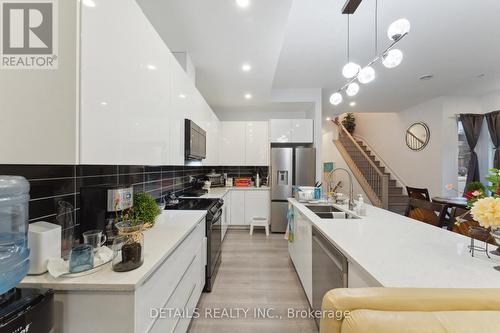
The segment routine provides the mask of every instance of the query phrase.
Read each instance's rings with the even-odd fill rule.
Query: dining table
[[[439,197],[432,197],[432,202],[443,204],[451,208],[452,207],[457,207],[467,209],[467,199],[463,197],[441,197],[437,196]]]

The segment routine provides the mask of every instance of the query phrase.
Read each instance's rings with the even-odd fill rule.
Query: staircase
[[[362,141],[353,137],[345,128],[341,123],[335,123],[339,128],[339,139],[334,141],[335,144],[354,175],[369,198],[373,205],[380,207],[399,214],[404,214],[407,204],[407,198],[402,187],[398,186],[396,180],[391,179],[391,175],[381,163],[376,160],[375,156]]]

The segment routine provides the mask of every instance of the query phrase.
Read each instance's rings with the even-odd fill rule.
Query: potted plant
[[[354,114],[352,113],[347,113],[345,117],[343,118],[342,123],[342,124],[351,135],[354,131],[356,126]]]
[[[150,228],[154,226],[156,218],[161,212],[154,198],[150,195],[146,193],[135,193],[133,201],[133,210],[134,218],[143,222],[145,228]]]
[[[144,237],[143,232],[145,228],[150,228],[154,225],[156,217],[160,212],[155,200],[148,193],[134,193],[133,207],[126,211],[122,211],[120,215],[117,214],[115,224],[119,234],[114,238],[113,247],[114,254],[113,263],[113,270],[120,272],[130,271],[139,267],[143,264],[143,259]],[[114,205],[118,205],[117,201]]]

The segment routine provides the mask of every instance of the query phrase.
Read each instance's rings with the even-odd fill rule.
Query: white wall
[[[347,164],[338,150],[333,141],[338,138],[337,128],[333,124],[325,125],[325,129],[322,135],[322,163],[330,162],[334,162],[334,168],[343,168],[350,170]],[[349,191],[349,186],[348,188],[349,181],[348,177],[342,172],[336,172],[334,176],[334,182],[342,181],[343,185],[341,192],[348,195]],[[353,187],[355,199],[361,194],[364,196],[365,202],[371,203],[368,197],[355,177],[353,175]],[[327,190],[327,180],[322,173],[323,192]]]
[[[365,139],[386,164],[398,174],[406,185],[414,187],[428,187],[432,196],[443,195],[457,195],[457,191],[446,191],[445,186],[450,183],[457,185],[458,161],[458,132],[456,115],[462,113],[486,113],[500,108],[500,93],[496,93],[481,97],[445,96],[434,99],[397,113],[356,113],[357,126],[355,134]],[[407,148],[405,141],[405,131],[413,122],[423,121],[430,127],[430,140],[428,146],[420,152],[414,152]],[[487,126],[484,122],[480,138],[475,150],[480,162],[480,172],[484,181],[491,155],[491,144]]]
[[[398,113],[372,113],[356,114],[356,127],[355,134],[365,138],[376,152],[402,179],[406,185],[414,187],[426,187],[430,189],[431,195],[441,194],[442,186],[442,179],[441,172],[442,168],[441,157],[443,148],[441,136],[443,103],[442,99],[438,98]],[[412,123],[422,121],[429,125],[431,136],[428,146],[422,151],[414,152],[407,148],[405,141],[405,131]]]
[[[0,113],[1,117],[0,126],[0,164],[72,164],[77,162],[77,119],[78,115],[77,74],[77,54],[79,2],[75,0],[58,1],[59,11],[58,15],[59,23],[59,68],[54,70],[17,70],[13,69],[0,71]]]

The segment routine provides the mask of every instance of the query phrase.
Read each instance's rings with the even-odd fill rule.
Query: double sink
[[[333,206],[329,205],[306,205],[306,207],[322,219],[359,219],[359,217],[343,211]],[[333,214],[335,213],[341,213],[339,214]]]

